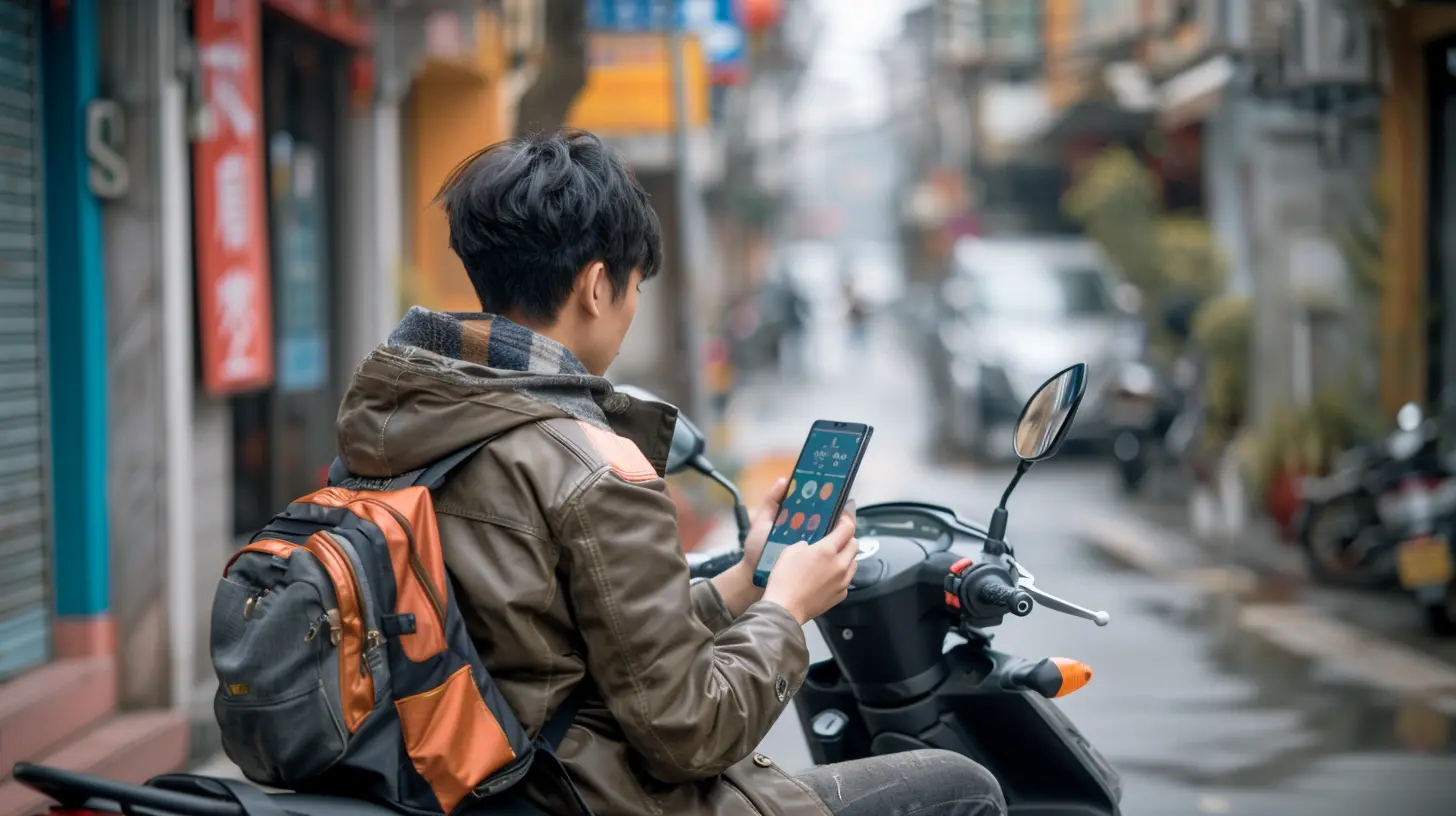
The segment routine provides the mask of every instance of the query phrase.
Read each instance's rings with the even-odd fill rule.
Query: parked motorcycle
[[[1108,398],[1108,412],[1112,454],[1122,488],[1129,494],[1140,493],[1148,475],[1158,468],[1164,458],[1163,439],[1171,420],[1171,412],[1167,410],[1166,385],[1154,367],[1145,362],[1128,362],[1122,366],[1111,382]]]
[[[1440,532],[1456,509],[1452,469],[1441,457],[1435,424],[1426,420],[1418,406],[1409,403],[1399,411],[1396,430],[1376,444],[1355,448],[1340,457],[1330,475],[1306,478],[1300,486],[1304,504],[1297,522],[1297,536],[1311,573],[1317,580],[1334,585],[1373,587],[1397,584],[1416,593],[1434,630],[1451,628],[1440,620],[1450,616],[1448,586],[1452,577],[1450,553]]]
[[[1106,626],[1109,616],[1076,605],[1041,590],[1006,538],[1009,498],[1022,476],[1035,464],[1058,453],[1086,390],[1086,366],[1078,363],[1050,379],[1028,400],[1015,430],[1015,450],[1021,461],[986,528],[965,520],[950,508],[910,501],[868,505],[858,510],[859,564],[848,598],[816,621],[834,657],[812,666],[794,704],[815,762],[829,763],[922,748],[943,748],[971,757],[999,778],[1013,816],[1117,816],[1122,794],[1118,774],[1050,699],[1076,692],[1093,677],[1089,667],[1067,658],[1028,659],[991,649],[991,632],[1009,614],[1025,618],[1038,606]],[[118,812],[156,816],[320,816],[393,813],[378,806],[351,799],[285,793],[269,795],[246,783],[182,774],[157,778],[140,787],[50,768],[20,764],[13,777],[56,800],[55,816],[91,816]],[[735,491],[703,455],[705,440],[689,422],[680,420],[669,458],[669,472],[695,468]],[[691,557],[696,575],[715,574],[738,560],[742,552],[716,558]],[[739,512],[740,530],[747,531],[747,512]],[[531,811],[490,809],[489,813],[527,813]]]
[[[1164,330],[1186,348],[1171,364],[1159,364],[1151,353],[1140,360],[1125,362],[1112,379],[1108,391],[1111,450],[1122,488],[1129,493],[1140,493],[1148,482],[1164,488],[1170,482],[1164,476],[1178,474],[1207,482],[1209,474],[1198,471],[1197,449],[1204,422],[1203,373],[1197,349],[1189,345],[1193,318],[1200,301],[1187,297],[1174,297],[1163,307]]]
[[[1396,418],[1401,430],[1393,440],[1391,455],[1394,460],[1389,478],[1395,485],[1381,497],[1379,510],[1382,521],[1396,539],[1395,550],[1396,573],[1401,586],[1413,595],[1429,628],[1437,634],[1456,634],[1456,572],[1453,568],[1451,527],[1456,523],[1456,475],[1449,461],[1441,455],[1436,424],[1425,418],[1417,406],[1408,403]]]

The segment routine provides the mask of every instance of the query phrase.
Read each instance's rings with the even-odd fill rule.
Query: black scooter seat
[[[145,785],[130,784],[51,767],[20,763],[13,768],[13,778],[51,798],[63,808],[133,813],[142,811],[187,816],[400,816],[399,812],[379,804],[359,799],[287,792],[271,793],[245,781],[187,774],[169,774],[153,778]],[[483,816],[544,816],[541,812],[528,804],[507,796],[472,811]]]

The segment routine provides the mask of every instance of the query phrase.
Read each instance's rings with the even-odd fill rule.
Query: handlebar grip
[[[743,554],[742,550],[736,550],[710,558],[700,563],[690,566],[690,578],[713,578],[739,563],[742,559]]]
[[[1034,602],[1030,594],[1013,586],[998,576],[989,575],[980,583],[979,596],[982,601],[1002,607],[1019,617],[1024,617],[1030,614],[1034,606]]]

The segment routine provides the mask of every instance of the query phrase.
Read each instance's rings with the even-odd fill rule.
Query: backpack
[[[590,812],[553,752],[581,704],[582,684],[532,743],[481,662],[458,609],[444,563],[432,496],[453,470],[492,440],[483,440],[423,469],[389,479],[352,478],[338,459],[330,470],[328,487],[294,501],[231,558],[218,585],[211,616],[211,659],[220,684],[213,705],[227,756],[255,783],[298,791],[368,798],[415,816],[440,816],[478,805],[520,781],[539,756],[580,812]]]

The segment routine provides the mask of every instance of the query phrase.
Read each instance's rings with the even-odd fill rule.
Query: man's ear
[[[582,306],[592,317],[600,317],[603,310],[611,299],[612,291],[610,280],[603,261],[591,261],[580,273],[578,289]]]

